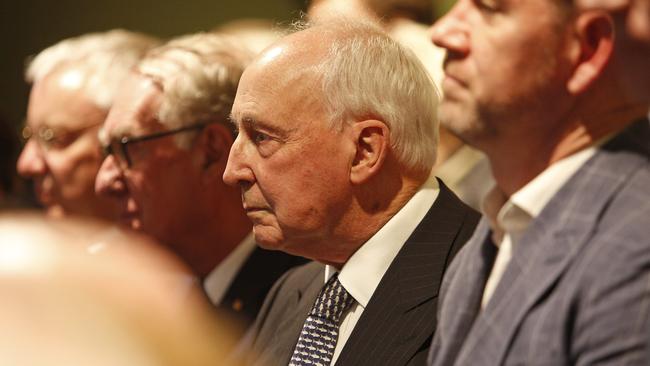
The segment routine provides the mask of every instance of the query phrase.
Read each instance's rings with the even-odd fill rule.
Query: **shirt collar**
[[[386,271],[404,244],[432,206],[439,193],[439,186],[437,180],[432,174],[414,196],[378,231],[351,256],[341,269],[339,279],[343,286],[357,302],[361,306],[365,308]],[[325,273],[325,282],[337,271],[334,267],[327,266]]]
[[[592,146],[567,157],[553,164],[515,193],[509,198],[495,186],[486,197],[483,203],[483,210],[491,225],[493,232],[493,240],[497,247],[506,233],[512,235],[515,241],[528,227],[531,221],[538,216],[549,201],[561,188],[580,168],[584,163],[596,153],[596,147]]]

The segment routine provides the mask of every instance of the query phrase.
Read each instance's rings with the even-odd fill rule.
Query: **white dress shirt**
[[[433,205],[439,193],[439,186],[436,179],[432,174],[414,196],[374,235],[356,251],[344,265],[339,274],[339,279],[342,285],[355,300],[352,306],[345,313],[339,329],[339,334],[331,365],[335,364],[344,346],[385,273],[392,262],[406,241]],[[337,272],[334,267],[326,266],[324,283]]]
[[[483,211],[489,221],[493,232],[492,239],[499,250],[484,290],[481,305],[482,310],[487,305],[511,259],[513,250],[532,221],[538,216],[549,201],[560,189],[596,151],[596,147],[590,147],[563,159],[553,164],[515,193],[508,199],[496,186],[489,192],[485,199],[483,206]]]
[[[213,304],[218,305],[220,304],[228,289],[241,268],[254,250],[256,246],[253,233],[251,231],[234,250],[218,265],[206,276],[203,283],[203,287],[207,295]]]

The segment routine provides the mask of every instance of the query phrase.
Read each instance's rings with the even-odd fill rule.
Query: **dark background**
[[[24,118],[29,89],[23,78],[24,67],[27,57],[35,54],[62,39],[90,32],[103,31],[115,28],[125,28],[166,38],[178,35],[208,30],[224,22],[240,18],[265,18],[284,22],[296,17],[306,1],[297,0],[104,0],[1,0],[0,5],[0,74],[2,85],[0,89],[0,115],[14,125],[21,124]]]
[[[305,10],[308,0],[127,0],[0,0],[0,75],[1,79],[0,98],[0,116],[15,126],[22,124],[30,87],[24,82],[23,75],[26,58],[63,39],[90,32],[103,31],[115,28],[124,28],[166,38],[179,35],[209,30],[222,23],[241,18],[260,18],[269,19],[279,22],[286,22],[296,18],[301,10]],[[454,0],[432,0],[436,14],[441,14]]]

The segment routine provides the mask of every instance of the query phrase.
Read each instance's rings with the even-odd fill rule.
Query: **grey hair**
[[[157,116],[159,122],[171,129],[202,122],[226,122],[232,107],[240,77],[245,67],[253,57],[250,51],[238,45],[235,38],[213,33],[199,33],[176,38],[150,52],[140,63],[137,68],[138,73],[153,80],[162,90],[162,100]],[[177,143],[182,147],[188,147],[190,134],[177,135]]]
[[[142,34],[119,29],[104,32],[91,33],[63,40],[47,48],[29,60],[25,72],[25,78],[28,83],[34,83],[44,78],[53,72],[66,67],[75,68],[84,72],[87,78],[83,86],[83,91],[88,98],[100,108],[110,109],[121,82],[148,50],[160,43],[158,39]]]
[[[345,124],[364,118],[376,118],[386,123],[391,133],[391,147],[400,163],[408,168],[418,171],[430,171],[435,162],[438,142],[438,125],[437,110],[439,99],[439,93],[424,66],[412,51],[402,46],[382,30],[371,24],[367,24],[358,20],[352,21],[341,19],[336,21],[313,25],[320,32],[330,33],[327,55],[317,68],[322,85],[325,103],[333,128],[341,129]]]

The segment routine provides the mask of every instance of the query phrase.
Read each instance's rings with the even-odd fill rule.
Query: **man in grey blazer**
[[[223,180],[241,188],[244,207],[253,224],[256,241],[260,246],[310,258],[316,261],[286,273],[271,290],[243,349],[248,365],[299,365],[319,351],[318,365],[423,365],[435,326],[435,310],[439,284],[447,264],[473,231],[479,215],[459,200],[442,182],[430,175],[435,160],[437,136],[437,95],[427,72],[418,59],[382,31],[358,21],[339,20],[294,33],[268,48],[246,69],[240,82],[231,117],[239,131],[230,153]],[[328,352],[318,346],[301,348],[305,334],[316,337],[307,325],[319,307],[313,307],[322,290],[336,283],[349,301],[333,324],[337,331],[320,339],[327,339]]]
[[[428,358],[430,365],[645,365],[648,360],[647,338],[650,325],[650,161],[650,127],[647,119],[648,99],[629,90],[629,69],[624,66],[634,48],[616,38],[623,18],[600,10],[576,10],[570,2],[539,0],[517,1],[481,1],[459,0],[449,13],[432,27],[433,42],[447,49],[441,120],[456,134],[488,155],[497,185],[484,202],[485,217],[466,246],[454,260],[444,278],[439,305],[439,326]]]

